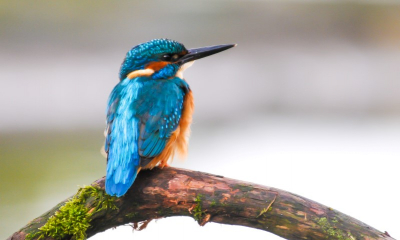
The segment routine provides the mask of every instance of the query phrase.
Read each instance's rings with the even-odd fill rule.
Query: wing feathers
[[[181,79],[177,78],[165,80],[150,80],[147,78],[137,78],[132,80],[126,79],[120,82],[114,89],[110,96],[107,112],[107,133],[105,146],[105,150],[108,154],[108,158],[106,182],[106,192],[111,195],[121,196],[125,194],[134,181],[139,170],[143,167],[154,167],[160,161],[162,167],[174,152],[175,140],[181,145],[187,141],[179,138],[183,127],[186,137],[187,121],[183,120],[182,111],[186,94],[190,92],[188,85]],[[182,120],[186,123],[179,130]],[[183,115],[188,119],[186,114]]]
[[[182,88],[182,86],[173,81],[169,82],[165,81],[160,85],[154,86],[150,89],[146,91],[146,98],[149,105],[141,105],[147,108],[147,115],[143,115],[142,122],[143,126],[140,128],[139,151],[140,156],[145,157],[155,157],[161,153],[164,149],[173,132],[177,129],[181,115],[181,106],[182,106],[186,88]],[[143,162],[140,166],[145,166]]]
[[[109,105],[107,112],[107,116],[108,134],[106,138],[106,150],[108,153],[108,157],[106,183],[106,192],[110,195],[123,196],[134,181],[138,172],[140,164],[140,159],[138,151],[139,121],[135,116],[135,111],[131,107],[132,103],[137,96],[142,85],[138,82],[128,80],[121,81],[115,88],[110,96]]]

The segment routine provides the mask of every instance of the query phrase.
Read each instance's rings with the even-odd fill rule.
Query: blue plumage
[[[107,124],[105,148],[107,154],[106,192],[111,195],[120,197],[125,194],[133,183],[141,168],[151,168],[161,161],[162,167],[165,163],[177,148],[186,153],[187,140],[193,107],[193,98],[188,85],[182,78],[182,66],[197,59],[231,48],[235,45],[224,45],[187,50],[181,43],[166,39],[156,39],[132,48],[127,54],[121,66],[119,77],[120,81],[110,94],[107,107]]]
[[[181,109],[185,93],[190,89],[185,81],[177,77],[166,81],[155,80],[147,77],[139,77],[131,80],[127,78],[122,81],[115,87],[110,96],[108,105],[107,118],[108,133],[106,139],[106,144],[105,149],[108,154],[108,158],[106,182],[106,190],[108,194],[113,195],[120,196],[124,195],[134,181],[138,171],[141,166],[141,158],[151,158],[159,155],[164,148],[171,134],[178,127],[178,122],[172,120],[174,115],[178,120],[181,116]]]
[[[147,63],[154,61],[158,61],[163,54],[167,53],[171,54],[184,52],[187,49],[182,44],[176,41],[167,39],[155,39],[150,41],[143,44],[138,45],[134,47],[129,51],[127,53],[123,63],[122,63],[120,71],[120,80],[125,79],[128,74],[133,71],[144,68]]]
[[[130,81],[128,78],[118,84],[111,93],[107,110],[108,114],[107,122],[108,132],[106,139],[105,149],[108,154],[107,174],[106,183],[106,191],[111,195],[123,196],[136,177],[140,162],[138,151],[139,119],[136,115],[135,111],[131,106],[132,100],[137,99],[139,91],[143,84],[137,81]]]

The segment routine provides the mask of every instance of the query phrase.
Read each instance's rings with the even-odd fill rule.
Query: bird
[[[133,184],[140,170],[166,166],[169,159],[173,157],[176,152],[182,156],[186,156],[194,105],[193,94],[188,84],[183,77],[183,71],[192,65],[194,61],[231,48],[237,44],[218,45],[192,49],[186,49],[184,45],[176,41],[168,39],[155,39],[139,44],[128,51],[121,65],[119,75],[119,82],[113,89],[109,96],[106,111],[106,122],[104,150],[107,156],[107,163],[105,185],[105,190],[108,195],[119,197],[123,196]]]

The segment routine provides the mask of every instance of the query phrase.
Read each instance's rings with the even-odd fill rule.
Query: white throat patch
[[[184,70],[185,70],[191,66],[193,65],[194,61],[189,61],[191,62],[188,62],[181,66],[177,72],[175,76],[180,78],[183,79],[183,74]]]

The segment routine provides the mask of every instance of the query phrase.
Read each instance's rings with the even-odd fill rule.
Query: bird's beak
[[[189,49],[187,54],[180,58],[177,62],[178,64],[182,65],[188,62],[189,62],[202,58],[221,52],[228,49],[236,46],[238,44],[227,44],[225,45],[221,45],[205,47],[193,49]]]

